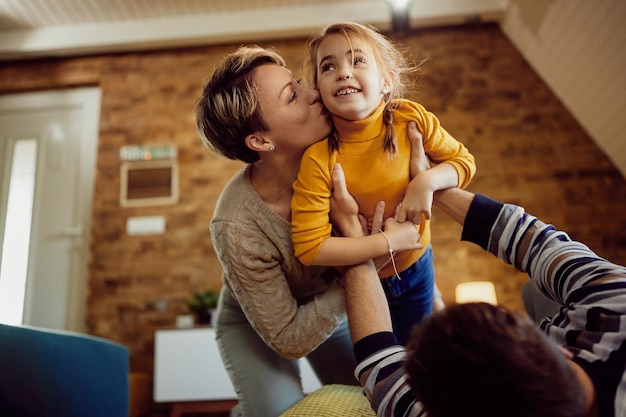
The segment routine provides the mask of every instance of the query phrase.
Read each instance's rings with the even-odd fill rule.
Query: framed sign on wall
[[[175,204],[178,200],[178,168],[176,147],[172,145],[164,146],[126,146],[121,149],[120,156],[122,160],[121,171],[120,204],[124,207],[131,207]]]

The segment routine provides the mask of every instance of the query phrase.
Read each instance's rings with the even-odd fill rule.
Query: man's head
[[[416,329],[408,346],[408,358],[405,364],[412,389],[428,411],[429,417],[504,417],[569,417],[582,416],[584,397],[581,386],[563,353],[524,315],[513,313],[485,303],[454,304],[439,312],[435,313]]]

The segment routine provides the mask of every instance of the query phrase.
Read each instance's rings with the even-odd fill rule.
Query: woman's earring
[[[274,151],[275,149],[274,145],[269,145],[269,151]]]

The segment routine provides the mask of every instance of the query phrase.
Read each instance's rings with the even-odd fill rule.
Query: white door
[[[80,331],[84,329],[86,286],[95,163],[99,122],[100,92],[98,88],[83,88],[78,89],[38,92],[0,96],[0,242],[3,242],[9,180],[11,172],[13,149],[21,139],[36,139],[37,152],[35,179],[23,316],[23,323],[48,328]],[[0,256],[0,262],[7,261]],[[6,246],[2,252],[7,253]]]

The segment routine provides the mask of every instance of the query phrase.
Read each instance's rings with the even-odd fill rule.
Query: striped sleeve
[[[525,212],[523,208],[513,205],[500,203],[481,195],[477,194],[468,212],[463,231],[462,239],[476,243],[505,262],[528,274],[540,291],[562,305],[567,304],[574,292],[599,279],[610,280],[611,276],[622,281],[626,274],[626,268],[612,263],[598,256],[584,244],[571,240],[567,234]]]
[[[426,416],[421,404],[415,397],[411,391],[403,365],[406,355],[405,348],[397,344],[392,333],[382,332],[368,336],[356,343],[354,348],[357,361],[357,366],[355,370],[355,376],[359,381],[378,416],[418,417]]]
[[[497,257],[529,275],[538,290],[562,306],[554,316],[544,318],[539,327],[555,342],[566,347],[574,354],[573,360],[580,365],[591,378],[596,388],[596,400],[600,415],[626,417],[626,267],[612,263],[600,257],[584,244],[574,241],[565,233],[527,213],[521,207],[497,202],[480,195],[476,195],[466,216],[462,239],[476,243]]]

